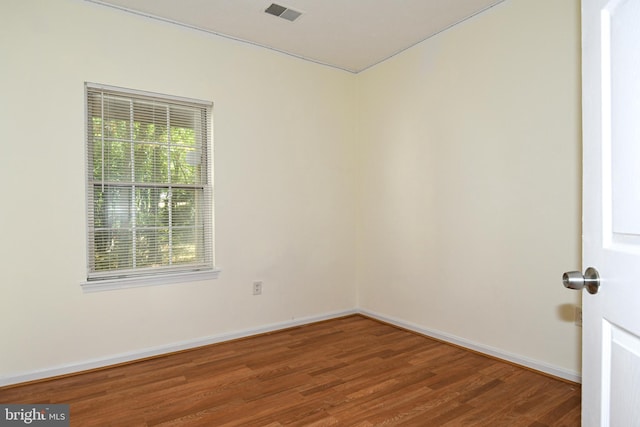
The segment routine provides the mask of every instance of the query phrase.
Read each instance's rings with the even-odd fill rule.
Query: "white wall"
[[[509,0],[359,75],[359,152],[361,157],[358,283],[359,306],[365,310],[428,331],[433,331],[558,368],[570,376],[580,372],[580,329],[573,324],[572,306],[580,304],[579,294],[565,290],[561,283],[562,271],[580,268],[580,41],[578,0]]]
[[[580,268],[579,0],[510,0],[356,76],[260,48],[155,21],[78,0],[6,0],[0,7],[0,178],[2,183],[0,266],[0,384],[166,348],[357,309],[545,363],[571,373],[579,371],[579,330],[569,320],[571,306],[579,302],[578,294],[563,290],[559,278],[563,270]],[[79,287],[85,276],[84,81],[214,101],[216,248],[219,280],[85,294]],[[264,295],[251,296],[251,281],[264,279]]]
[[[250,329],[353,309],[355,305],[355,192],[354,75],[252,46],[124,13],[78,0],[7,0],[0,7],[0,139],[2,146],[0,173],[2,183],[0,267],[0,378],[17,376]],[[214,101],[216,217],[216,262],[222,270],[219,280],[84,294],[79,284],[86,278],[85,231],[84,85],[88,81]],[[264,280],[263,296],[251,295],[251,281]]]

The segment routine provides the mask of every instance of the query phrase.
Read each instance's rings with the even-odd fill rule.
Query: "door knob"
[[[600,278],[596,268],[590,267],[585,270],[584,275],[577,271],[565,272],[562,278],[564,286],[569,289],[580,290],[584,288],[591,294],[595,294],[598,292],[600,284]]]

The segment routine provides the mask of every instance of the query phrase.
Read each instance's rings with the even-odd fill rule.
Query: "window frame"
[[[84,98],[85,108],[85,134],[84,138],[85,154],[86,216],[86,280],[80,284],[85,292],[90,292],[144,286],[159,285],[216,279],[220,271],[215,266],[215,247],[214,243],[215,227],[213,179],[213,137],[212,102],[94,83],[85,82]],[[204,113],[204,122],[200,128],[203,134],[201,144],[195,146],[203,150],[206,161],[206,169],[202,174],[205,183],[195,185],[194,189],[209,205],[202,211],[203,235],[202,255],[204,259],[203,263],[180,265],[172,267],[165,265],[154,267],[99,271],[94,268],[95,239],[94,186],[96,182],[93,177],[93,137],[90,124],[93,119],[90,115],[90,95],[102,91],[101,96],[107,95],[125,98],[132,102],[157,102],[167,107],[201,109]],[[131,185],[132,192],[143,185],[133,182],[129,184],[122,184],[123,189]],[[169,191],[178,185],[170,180],[166,184]],[[105,178],[103,174],[100,182],[104,182]],[[172,223],[168,225],[169,229],[173,227]]]

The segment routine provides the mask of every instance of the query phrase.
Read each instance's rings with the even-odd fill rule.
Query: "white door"
[[[601,426],[624,427],[640,426],[640,0],[582,0],[583,64],[583,268],[594,267],[599,271],[601,287],[596,295],[583,292],[583,378],[582,426]]]

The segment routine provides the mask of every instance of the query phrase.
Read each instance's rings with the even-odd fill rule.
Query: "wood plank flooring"
[[[139,362],[41,382],[0,388],[0,403],[70,403],[71,426],[330,426],[506,426],[511,427],[580,426],[580,385],[565,382],[430,339],[359,315],[355,315],[245,339],[213,345]]]

